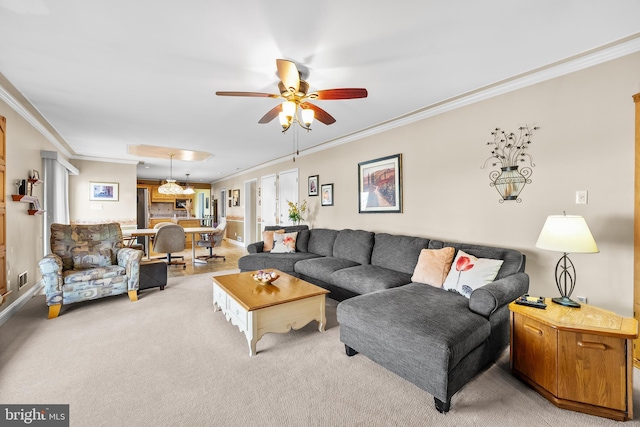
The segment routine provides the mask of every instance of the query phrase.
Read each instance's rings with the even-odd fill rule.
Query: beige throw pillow
[[[269,252],[273,249],[274,237],[274,233],[278,233],[280,234],[285,232],[284,228],[279,230],[275,230],[263,231],[262,234],[264,244],[263,245],[263,252]]]
[[[447,247],[440,249],[422,249],[411,280],[418,283],[422,283],[441,288],[450,270],[452,264],[455,251],[454,247]]]

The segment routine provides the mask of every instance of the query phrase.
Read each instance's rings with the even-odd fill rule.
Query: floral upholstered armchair
[[[58,316],[62,305],[127,293],[131,301],[137,301],[137,292],[139,285],[139,275],[140,261],[143,255],[141,250],[125,247],[119,223],[76,225],[51,224],[51,252],[41,260],[39,264],[43,279],[50,320]]]

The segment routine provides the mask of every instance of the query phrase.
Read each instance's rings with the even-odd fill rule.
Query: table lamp
[[[548,216],[535,245],[538,248],[565,253],[556,264],[555,279],[561,297],[552,298],[552,302],[569,307],[580,307],[580,304],[570,299],[576,283],[576,273],[574,265],[568,256],[569,253],[597,253],[599,250],[586,222],[581,215],[552,215]]]

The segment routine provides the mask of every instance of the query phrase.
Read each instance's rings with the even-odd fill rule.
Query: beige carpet
[[[172,279],[164,291],[154,289],[143,291],[138,302],[130,303],[126,295],[64,307],[59,318],[47,321],[44,296],[36,296],[15,316],[0,328],[0,403],[40,404],[69,403],[71,426],[136,426],[440,426],[608,426],[620,423],[601,418],[559,409],[511,376],[508,369],[508,353],[453,397],[451,411],[444,415],[435,410],[432,396],[360,355],[350,358],[345,355],[335,315],[336,302],[328,300],[326,333],[319,333],[315,322],[287,334],[267,334],[257,345],[258,355],[250,359],[246,340],[236,327],[227,322],[221,312],[213,312],[210,273]],[[640,412],[638,383],[640,377],[635,370],[635,409]],[[624,425],[640,425],[637,417]]]

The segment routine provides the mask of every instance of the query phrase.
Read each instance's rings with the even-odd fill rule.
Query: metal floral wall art
[[[491,166],[500,168],[500,170],[493,170],[489,173],[490,187],[495,187],[501,197],[500,204],[507,200],[514,200],[519,203],[523,200],[519,196],[525,185],[531,183],[532,167],[536,167],[527,151],[534,132],[540,128],[525,126],[519,128],[519,135],[508,133],[498,128],[491,132],[494,140],[486,143],[492,148],[490,156],[481,168],[486,168],[489,161],[492,161]]]

